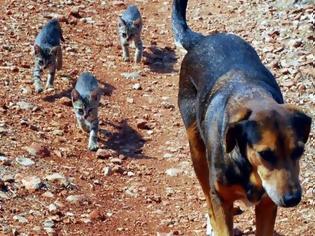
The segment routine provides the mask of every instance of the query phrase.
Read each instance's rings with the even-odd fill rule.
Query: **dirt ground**
[[[183,53],[174,47],[170,23],[171,1],[161,0],[135,0],[144,18],[143,39],[145,48],[143,62],[139,65],[122,61],[116,26],[118,16],[131,1],[82,1],[78,0],[52,1],[43,0],[33,1],[0,0],[0,235],[205,235],[205,225],[206,202],[192,168],[186,135],[179,114],[177,104],[178,74]],[[276,1],[226,1],[204,1],[190,0],[188,8],[189,25],[195,30],[207,34],[218,31],[235,33],[243,37],[255,47],[265,64],[276,76],[287,102],[297,105],[313,117],[315,113],[314,48],[314,6],[307,4],[300,5],[280,4]],[[54,90],[35,95],[32,83],[32,72],[34,61],[32,45],[41,26],[51,17],[59,17],[66,42],[62,45],[64,58],[63,69],[57,73]],[[100,108],[100,128],[99,141],[104,153],[97,157],[95,152],[87,151],[87,136],[76,128],[75,120],[70,101],[70,92],[79,74],[87,70],[94,72],[104,90]],[[275,235],[297,235],[310,236],[315,234],[315,180],[314,169],[315,137],[313,129],[301,162],[301,180],[304,190],[303,199],[297,208],[279,209],[275,229]],[[237,235],[254,235],[255,230],[253,208],[239,204],[245,212],[234,219]],[[33,154],[29,147],[39,147],[42,152]]]

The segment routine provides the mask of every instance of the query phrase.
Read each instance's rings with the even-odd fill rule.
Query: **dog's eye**
[[[122,33],[122,37],[125,38],[127,37],[127,34],[126,33]]]
[[[272,164],[274,164],[276,161],[276,157],[273,151],[269,149],[268,149],[266,150],[265,150],[258,152],[259,154],[262,158],[263,159],[268,162]]]
[[[291,154],[292,159],[296,160],[300,158],[304,152],[304,147],[298,147],[294,149]]]

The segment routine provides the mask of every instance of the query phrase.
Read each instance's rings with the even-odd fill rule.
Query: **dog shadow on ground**
[[[75,82],[77,81],[73,81],[72,84],[71,88],[68,89],[60,92],[59,93],[55,93],[51,95],[48,95],[44,97],[43,98],[44,101],[49,102],[51,103],[64,97],[71,99],[71,92],[75,85]],[[102,96],[111,96],[113,92],[116,88],[110,84],[108,83],[99,83],[100,87],[100,92]],[[69,103],[68,106],[71,106],[71,103]]]
[[[104,136],[104,141],[102,140],[106,149],[111,149],[117,152],[118,155],[122,154],[125,156],[130,157],[138,159],[150,158],[142,154],[145,141],[142,137],[136,130],[129,126],[127,120],[122,120],[121,122],[115,123],[107,121],[104,123],[108,126],[112,127],[115,131],[111,131],[100,129],[100,133]]]
[[[150,69],[152,72],[161,73],[168,73],[175,72],[174,68],[174,64],[177,62],[177,58],[175,52],[175,50],[169,47],[160,48],[154,44],[152,44],[152,45],[146,48],[143,53],[143,60],[144,64],[148,65]]]

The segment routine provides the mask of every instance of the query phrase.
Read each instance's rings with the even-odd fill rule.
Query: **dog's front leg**
[[[214,234],[216,236],[233,236],[233,202],[226,202],[220,199],[220,198],[215,191],[216,190],[212,190],[210,194],[211,198],[211,201],[209,211],[210,221],[213,228]]]
[[[258,205],[257,204],[255,208],[256,220],[256,236],[271,236],[273,235],[274,227],[277,211],[277,207],[272,201],[269,197],[264,197]]]

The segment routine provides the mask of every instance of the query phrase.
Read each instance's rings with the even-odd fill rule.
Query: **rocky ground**
[[[165,0],[135,0],[142,13],[144,22],[143,37],[145,49],[143,63],[139,65],[122,62],[116,31],[116,18],[131,1],[82,1],[78,0],[52,1],[18,1],[0,0],[0,201],[0,235],[205,235],[205,200],[192,169],[186,136],[177,107],[177,89],[179,69],[183,54],[174,47],[170,25],[171,3]],[[217,31],[231,32],[242,36],[255,47],[263,61],[276,76],[287,102],[297,105],[314,118],[315,113],[314,58],[314,5],[306,2],[293,5],[291,1],[252,0],[234,1],[204,1],[190,0],[188,8],[189,25],[195,30],[207,34]],[[55,90],[37,94],[33,93],[32,78],[33,57],[32,44],[41,26],[51,17],[58,17],[62,25],[65,41],[63,45],[64,67],[57,75]],[[88,69],[97,76],[104,90],[100,108],[100,145],[102,149],[96,153],[87,151],[87,137],[76,128],[70,100],[70,92],[79,73]],[[314,171],[315,135],[312,131],[301,165],[301,179],[304,190],[303,199],[297,208],[279,210],[275,229],[277,235],[295,235],[312,236],[315,231],[315,178]],[[235,219],[236,235],[253,235],[255,231],[253,209],[240,205],[246,211]]]

